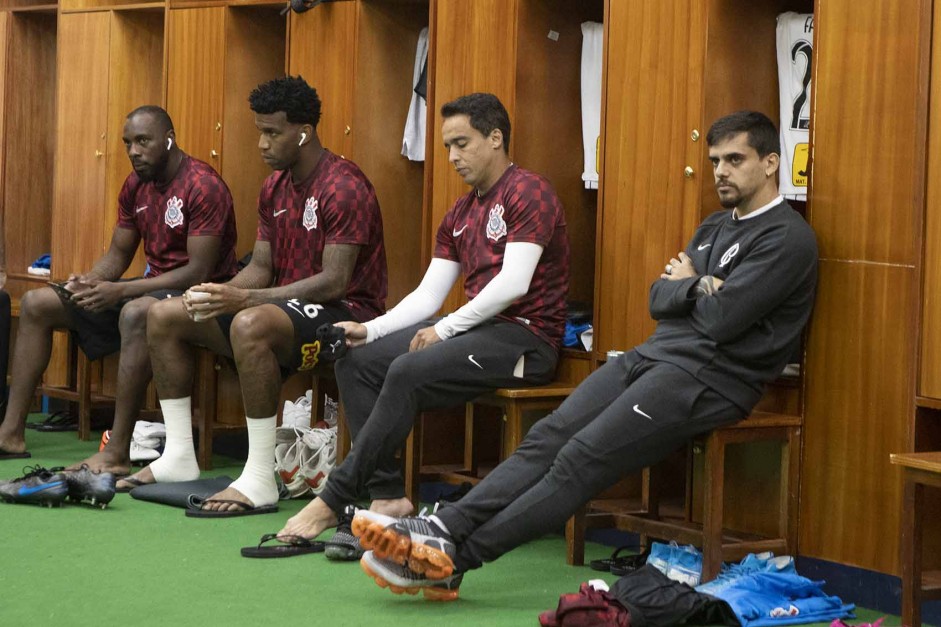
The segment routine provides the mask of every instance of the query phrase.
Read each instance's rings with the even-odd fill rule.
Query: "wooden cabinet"
[[[257,6],[173,9],[169,11],[168,48],[167,108],[173,118],[179,145],[189,154],[210,164],[220,173],[232,192],[238,227],[238,254],[242,256],[253,249],[257,225],[257,197],[263,181],[271,172],[261,159],[257,149],[258,135],[247,99],[250,92],[258,84],[284,74],[286,35],[285,20],[278,13],[280,6]]]
[[[522,167],[541,174],[553,184],[565,208],[572,253],[571,299],[591,302],[594,285],[596,191],[585,191],[581,179],[582,165],[581,112],[580,95],[581,23],[590,20],[602,22],[604,9],[601,1],[578,2],[530,0],[437,0],[435,11],[433,47],[435,51],[434,92],[435,108],[463,94],[480,91],[496,93],[509,112],[511,121],[510,156]],[[448,161],[441,134],[441,119],[436,110],[428,132],[434,135],[427,154],[433,166],[425,231],[426,259],[431,258],[436,227],[455,200],[469,190]],[[464,303],[463,291],[455,289],[444,308],[450,310]]]
[[[323,115],[317,132],[325,147],[356,162],[375,187],[382,211],[389,279],[387,306],[391,307],[417,286],[425,269],[419,245],[400,245],[404,242],[416,242],[422,229],[423,189],[428,162],[413,162],[401,155],[402,138],[411,98],[414,63],[420,31],[429,24],[429,0],[356,0],[317,6],[315,15],[291,15],[290,73],[303,75],[318,91],[323,103]]]

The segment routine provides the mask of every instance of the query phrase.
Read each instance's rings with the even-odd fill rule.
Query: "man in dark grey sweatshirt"
[[[518,449],[461,500],[428,517],[394,518],[366,511],[358,512],[352,527],[366,550],[361,565],[378,583],[397,592],[423,590],[427,598],[456,599],[463,573],[498,557],[521,544],[559,527],[591,497],[627,474],[656,463],[692,437],[745,418],[761,397],[763,386],[777,377],[795,348],[811,312],[817,276],[817,245],[811,228],[778,193],[779,137],[773,123],[763,113],[738,112],[715,121],[707,136],[718,196],[725,210],[712,214],[702,223],[685,249],[669,261],[650,291],[650,313],[659,324],[647,342],[609,362],[586,379],[554,413],[535,424]]]

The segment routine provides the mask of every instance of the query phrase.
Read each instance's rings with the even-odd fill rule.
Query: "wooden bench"
[[[418,417],[405,446],[404,460],[406,495],[413,503],[417,503],[420,481],[439,481],[456,484],[467,482],[475,484],[481,480],[478,449],[475,445],[475,434],[477,427],[474,416],[474,405],[496,406],[503,411],[500,460],[504,460],[516,450],[525,435],[523,419],[528,412],[540,411],[547,414],[556,409],[574,390],[575,384],[567,382],[557,381],[543,386],[519,388],[500,388],[465,405],[465,436],[463,468],[454,470],[421,467],[422,417]]]
[[[802,419],[798,416],[760,412],[755,412],[748,418],[733,425],[715,430],[689,444],[685,500],[682,515],[672,518],[662,515],[655,476],[651,469],[644,470],[640,503],[629,505],[622,501],[593,500],[569,521],[566,530],[568,564],[579,565],[584,564],[584,535],[587,527],[613,527],[642,535],[644,542],[649,537],[699,546],[703,551],[703,581],[709,581],[717,575],[723,561],[738,560],[752,552],[772,551],[778,554],[792,554],[796,551]],[[723,526],[723,503],[725,483],[725,459],[727,445],[760,441],[782,441],[780,460],[780,490],[776,537],[764,537],[753,534],[729,531]],[[704,454],[702,523],[694,522],[692,455],[695,446]]]
[[[903,472],[904,486],[900,535],[900,548],[902,591],[902,623],[910,627],[919,627],[921,623],[921,602],[941,599],[941,570],[923,571],[923,519],[925,511],[925,487],[941,488],[941,452],[923,452],[890,455],[891,463],[900,466]]]

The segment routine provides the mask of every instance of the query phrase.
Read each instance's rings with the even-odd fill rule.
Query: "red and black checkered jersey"
[[[308,177],[298,185],[293,182],[290,170],[276,171],[265,180],[259,198],[257,239],[270,243],[276,286],[286,285],[322,272],[323,247],[327,244],[353,244],[361,246],[345,297],[341,301],[360,322],[370,320],[384,312],[388,280],[381,213],[375,191],[371,183],[354,163],[325,150],[317,165]]]
[[[498,317],[519,322],[556,347],[560,347],[564,330],[569,274],[569,248],[564,211],[561,203],[549,182],[539,175],[511,165],[492,188],[479,198],[475,189],[459,199],[444,217],[436,236],[435,257],[459,262],[465,278],[465,294],[471,300],[501,271],[505,247],[508,242],[536,243],[544,248],[526,294],[507,307]]]
[[[238,269],[235,249],[237,236],[233,202],[229,189],[217,172],[208,164],[184,154],[180,166],[172,180],[164,184],[142,181],[134,171],[126,179],[118,197],[119,210],[117,227],[135,230],[142,238],[148,268],[145,277],[154,277],[188,264],[187,239],[192,236],[220,236],[221,240],[218,261],[210,277],[212,282],[224,282],[234,276]]]

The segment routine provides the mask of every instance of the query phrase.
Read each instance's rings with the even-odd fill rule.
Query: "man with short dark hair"
[[[512,163],[509,158],[510,121],[505,109],[495,95],[478,93],[459,98],[441,107],[444,144],[451,164],[472,189],[456,201],[438,228],[433,259],[419,287],[388,313],[365,324],[341,322],[352,349],[336,366],[337,381],[354,444],[350,455],[331,474],[321,495],[288,522],[279,534],[313,538],[328,527],[340,524],[336,535],[327,545],[327,556],[345,560],[363,553],[348,530],[352,505],[363,487],[369,490],[372,511],[384,515],[407,515],[414,510],[407,498],[395,451],[406,441],[416,415],[423,410],[457,406],[495,388],[537,385],[549,382],[554,375],[563,332],[569,271],[569,251],[563,207],[547,180]],[[433,319],[461,272],[468,303],[443,318]]]
[[[204,502],[201,509],[186,512],[190,516],[225,517],[277,511],[278,490],[274,477],[274,453],[277,413],[282,376],[316,367],[321,348],[316,329],[343,320],[369,320],[383,312],[388,282],[380,208],[372,184],[355,164],[324,149],[315,130],[320,118],[321,103],[316,91],[300,77],[284,77],[259,85],[248,97],[260,135],[259,146],[263,160],[274,170],[262,186],[258,204],[258,233],[250,264],[226,284],[208,283],[195,286],[181,299],[160,303],[150,313],[148,335],[157,389],[167,429],[167,441],[163,457],[117,486],[122,490],[145,483],[193,480],[199,476],[191,433],[191,395],[197,345],[234,359],[239,375],[249,434],[249,455],[242,473],[229,487]]]
[[[361,561],[365,571],[381,585],[397,592],[423,590],[427,598],[455,600],[463,574],[545,533],[559,528],[590,498],[625,475],[655,464],[690,438],[745,418],[759,399],[764,385],[778,377],[798,341],[811,312],[816,282],[817,246],[811,227],[778,195],[776,177],[779,164],[778,135],[773,123],[761,113],[741,112],[717,120],[707,137],[718,197],[725,210],[712,214],[700,225],[684,252],[671,259],[650,291],[650,314],[659,323],[648,341],[612,360],[589,376],[555,412],[535,424],[517,450],[460,500],[428,517],[396,518],[358,511],[351,527],[367,551]]]
[[[119,213],[108,252],[84,275],[71,275],[59,294],[51,286],[28,291],[22,298],[9,397],[5,418],[0,428],[0,459],[25,456],[25,420],[36,387],[49,360],[54,329],[67,329],[91,361],[120,350],[114,423],[110,439],[104,449],[73,468],[86,463],[91,470],[125,474],[130,470],[129,450],[134,423],[142,407],[151,369],[145,334],[147,311],[160,298],[182,294],[187,287],[209,280],[225,280],[234,275],[238,265],[235,254],[236,228],[231,193],[221,178],[209,165],[185,154],[176,143],[172,121],[166,111],[156,106],[142,106],[127,115],[122,137],[134,171],[126,179],[118,197]],[[149,268],[142,279],[118,280],[129,266],[141,241]]]

